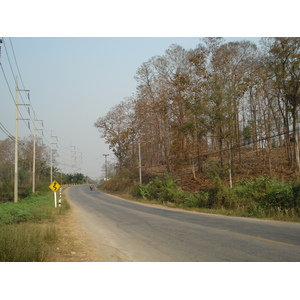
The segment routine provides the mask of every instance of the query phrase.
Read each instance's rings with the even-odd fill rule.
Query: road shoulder
[[[57,217],[56,221],[56,225],[58,236],[58,242],[53,245],[51,253],[49,256],[48,261],[53,262],[92,262],[101,261],[100,257],[97,255],[97,251],[93,246],[91,236],[78,219],[77,213],[75,208],[71,205],[70,209],[64,214]]]

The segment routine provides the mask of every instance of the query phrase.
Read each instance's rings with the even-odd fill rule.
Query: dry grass
[[[47,261],[52,262],[91,262],[100,261],[100,259],[96,257],[95,250],[91,245],[91,239],[90,235],[86,232],[80,223],[77,219],[75,209],[71,207],[66,213],[57,217],[56,224],[58,235],[58,241],[52,245],[51,251],[48,256]]]

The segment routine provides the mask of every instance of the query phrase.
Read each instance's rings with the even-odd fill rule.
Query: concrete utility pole
[[[105,181],[107,181],[107,175],[108,177],[107,170],[107,156],[109,156],[109,154],[103,154],[104,157],[105,155],[105,170],[106,176],[105,174],[106,178],[105,176]]]
[[[56,138],[57,141],[57,136],[52,136],[52,132],[51,131],[51,135],[50,150],[51,148],[50,155],[50,183],[54,182],[53,181],[53,152],[52,145],[56,144],[57,147],[57,143],[53,143],[52,140],[52,138]]]
[[[16,87],[16,109],[15,116],[16,120],[15,130],[15,160],[14,177],[14,203],[17,203],[18,201],[18,87]]]
[[[139,173],[140,185],[142,185],[142,175],[141,171],[142,167],[141,158],[141,152],[140,145],[141,143],[145,143],[145,141],[136,141],[134,142],[138,143],[139,160]]]
[[[28,119],[19,119],[19,106],[20,104],[18,102],[18,93],[21,91],[25,91],[29,92],[29,90],[21,90],[18,88],[18,84],[16,84],[16,88],[15,105],[16,105],[15,116],[16,120],[15,121],[15,159],[14,178],[14,203],[17,203],[18,201],[18,180],[19,182],[18,173],[18,121],[21,120],[30,120]],[[24,104],[25,106],[29,106],[30,105]]]
[[[36,159],[36,129],[37,131],[36,126],[36,121],[39,121],[42,122],[42,120],[37,120],[35,115],[34,118],[34,133],[33,150],[33,170],[32,187],[32,192],[35,193],[35,181],[36,165],[35,167]]]

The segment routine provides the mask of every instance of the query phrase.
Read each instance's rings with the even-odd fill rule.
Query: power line
[[[18,65],[15,54],[11,39],[12,38],[9,38],[13,54],[16,65],[18,72],[19,75],[23,86],[24,91],[25,89],[25,87],[23,81]]]
[[[25,88],[25,86],[23,80],[18,63],[16,57],[13,45],[11,38],[9,38],[13,55],[18,72],[18,76],[19,74],[24,90]],[[4,45],[5,49],[10,67],[12,73],[14,78],[15,78],[15,74],[13,70],[12,64],[5,44]],[[7,84],[9,88],[13,101],[15,102],[11,89],[9,86],[7,79],[7,77],[5,76]],[[31,108],[34,114],[35,115],[36,115],[33,107],[28,94],[28,98],[30,105]],[[31,120],[34,124],[34,122],[33,118],[29,111],[28,113]],[[50,138],[50,134],[49,133],[43,125],[43,127],[44,129]],[[57,143],[61,144],[59,145],[65,149],[69,149],[68,148],[64,146],[59,142]],[[64,153],[65,155],[69,155],[68,154],[60,149],[60,152]],[[49,145],[51,145],[50,144],[49,140],[45,138]],[[26,104],[25,103],[21,95],[22,100],[24,104]],[[23,117],[20,111],[19,112],[23,119]],[[3,68],[2,68],[4,75],[5,75]],[[33,134],[30,128],[29,128],[32,134]],[[16,78],[15,80],[15,81],[17,85]]]
[[[7,60],[4,65],[0,61],[1,68],[11,99],[16,107],[16,113],[20,116],[17,120],[22,120],[28,128],[32,136],[34,136],[33,129],[32,131],[30,127],[30,123],[35,125],[34,117],[38,123],[42,126],[43,130],[42,136],[38,131],[37,134],[46,142],[46,146],[51,146],[51,135],[44,125],[37,120],[36,115],[34,108],[30,99],[30,95],[31,94],[27,93],[28,101],[23,97],[23,93],[18,93],[25,90],[26,90],[23,78],[21,72],[14,45],[13,38],[2,38],[0,41],[3,46],[4,52]],[[76,166],[77,169],[76,153],[69,153],[69,148],[64,145],[58,139],[57,144],[57,156],[61,159],[56,162],[65,166],[73,168]],[[14,141],[19,146],[19,140],[11,134],[4,126],[1,122],[0,124],[0,130],[8,137]],[[29,119],[24,118],[24,111],[18,106],[28,106],[28,109],[26,109],[26,113],[28,113]],[[21,103],[17,104],[15,96],[20,95]],[[18,84],[18,79],[20,79],[20,84],[23,88],[19,89]],[[80,166],[86,162],[82,162],[82,158],[80,158]],[[12,83],[15,83],[16,88],[11,87]],[[7,66],[11,70],[9,71],[5,67]],[[64,162],[58,162],[61,160]],[[28,125],[26,121],[28,120]]]
[[[20,70],[18,64],[14,50],[14,49],[11,38],[9,38],[14,59],[18,72],[19,75],[22,83],[23,89],[26,90],[25,87]],[[28,100],[31,108],[33,112],[33,115],[36,115],[30,99],[30,95],[28,92],[27,96],[28,94]],[[32,122],[33,124],[34,122],[33,118],[32,116],[29,111],[28,113]],[[25,104],[23,99],[21,94],[21,96],[22,100],[24,104]],[[33,132],[30,129],[31,133]]]
[[[3,38],[2,40],[3,42],[4,47],[9,64],[12,74],[14,80],[16,85],[16,89],[18,90],[18,86],[17,81],[14,70],[13,70],[9,55],[7,50],[6,45]],[[9,84],[8,81],[8,80],[3,68],[2,63],[1,64],[1,68],[7,85],[14,103],[16,106],[16,102]],[[32,132],[29,125],[25,123],[25,119],[20,111],[18,105],[17,107],[18,112],[21,116],[21,119],[23,119],[23,121],[28,128],[31,132],[32,134]],[[24,105],[26,105],[23,99],[22,94],[20,94],[23,104]],[[31,119],[32,119],[29,110],[28,112]]]
[[[14,103],[15,105],[15,100],[12,92],[8,82],[7,77],[4,71],[2,63],[0,62],[1,67],[2,71],[3,74],[8,88]]]
[[[22,84],[22,85],[25,90],[25,87],[22,76],[20,70],[15,53],[13,45],[11,38],[8,39],[10,39],[10,43],[14,59],[18,72],[18,74],[20,77]],[[15,73],[12,66],[11,60],[9,56],[7,47],[6,46],[5,42],[3,42],[5,50],[10,67],[15,83],[17,84]],[[15,104],[15,100],[12,91],[10,87],[2,65],[1,64],[3,74],[4,74],[6,82],[10,92],[12,98]],[[28,93],[28,99],[32,110],[34,115],[36,115],[32,104]],[[70,150],[65,146],[61,144],[63,143],[58,142],[62,148],[66,149],[64,150]],[[31,115],[29,111],[28,113],[32,122],[34,122],[32,115]],[[51,136],[44,126],[43,125],[44,130],[45,130],[49,137]],[[20,95],[24,105],[25,103],[21,93]],[[23,119],[23,117],[19,109],[20,116],[21,115]],[[46,139],[49,145],[51,143]],[[60,151],[64,153],[64,154],[68,154],[66,152]],[[30,128],[29,128],[32,134],[33,134]]]
[[[0,123],[1,128],[0,128],[8,137],[9,138],[13,140],[14,141],[15,141],[15,137],[8,131],[2,123]]]

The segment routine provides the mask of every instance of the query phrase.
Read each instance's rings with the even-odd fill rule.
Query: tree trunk
[[[298,105],[295,105],[294,109],[293,110],[293,128],[294,146],[294,166],[296,174],[298,174],[300,170],[300,161],[299,152],[299,148],[298,125]]]
[[[228,143],[228,167],[229,183],[231,189],[233,187],[232,180],[232,153],[231,144],[229,140]]]

